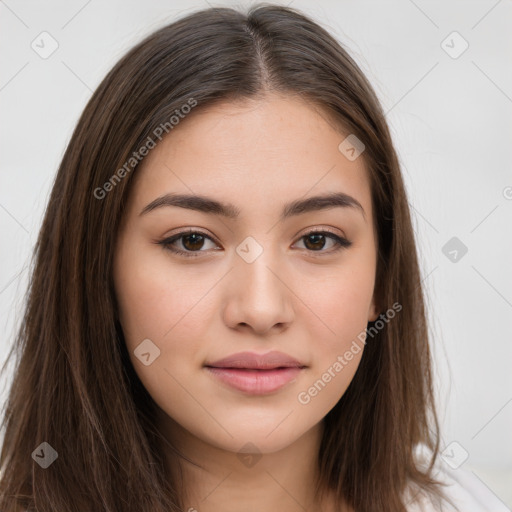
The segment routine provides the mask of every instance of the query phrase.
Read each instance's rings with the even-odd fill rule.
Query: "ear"
[[[375,298],[375,294],[374,296],[371,303],[368,315],[368,321],[369,321],[373,322],[377,320],[380,315],[380,313],[377,308]]]

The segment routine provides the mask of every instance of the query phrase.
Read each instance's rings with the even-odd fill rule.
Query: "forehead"
[[[140,204],[168,192],[180,192],[214,196],[238,205],[243,214],[244,204],[268,209],[272,205],[280,206],[291,199],[328,192],[343,192],[355,197],[363,206],[369,219],[371,210],[371,196],[367,169],[362,157],[350,161],[339,149],[339,145],[349,134],[341,131],[320,108],[297,97],[269,94],[262,98],[240,101],[226,101],[202,108],[198,106],[157,144],[144,159],[135,174],[134,200]]]

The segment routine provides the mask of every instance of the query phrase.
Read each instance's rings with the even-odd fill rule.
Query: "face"
[[[365,346],[360,340],[368,322],[379,316],[373,301],[377,253],[369,181],[363,158],[349,159],[337,148],[347,135],[339,132],[319,110],[300,99],[273,95],[242,103],[225,103],[201,110],[199,106],[151,150],[137,170],[116,245],[114,276],[120,319],[133,367],[169,424],[210,445],[237,453],[249,441],[262,453],[271,453],[286,447],[318,425],[345,392],[355,373]],[[353,205],[327,205],[326,201],[309,202],[310,207],[293,208],[294,203],[333,193],[345,194],[355,200]],[[150,203],[167,194],[201,196],[216,203],[190,201]],[[217,203],[225,204],[226,212],[222,213]]]

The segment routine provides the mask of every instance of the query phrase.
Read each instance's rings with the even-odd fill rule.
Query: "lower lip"
[[[234,388],[247,393],[255,395],[267,394],[278,390],[297,377],[301,370],[299,367],[291,367],[278,369],[266,370],[240,369],[228,368],[206,367],[214,376],[223,382]]]

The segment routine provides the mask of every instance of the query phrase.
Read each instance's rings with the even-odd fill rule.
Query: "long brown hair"
[[[154,425],[155,404],[132,368],[117,315],[112,269],[116,236],[138,160],[139,150],[164,129],[167,134],[185,104],[198,109],[218,101],[253,98],[270,91],[297,95],[319,106],[339,125],[340,133],[353,134],[365,144],[363,157],[369,173],[378,246],[376,292],[381,313],[396,303],[403,306],[396,318],[384,324],[368,342],[355,377],[335,407],[327,414],[318,462],[320,482],[359,512],[398,512],[406,510],[405,490],[412,486],[441,498],[442,490],[431,471],[439,452],[439,427],[434,404],[425,304],[410,214],[400,168],[381,106],[367,79],[343,47],[327,31],[295,9],[263,4],[252,7],[247,14],[228,8],[212,8],[193,13],[153,33],[126,54],[107,75],[92,96],[78,122],[58,170],[35,249],[23,321],[10,354],[17,353],[16,369],[1,423],[5,433],[0,459],[0,510],[75,511],[180,511],[180,496],[169,475],[165,475],[161,444],[164,440]],[[57,460],[44,470],[37,462],[34,450],[51,452],[45,442],[56,451]],[[413,452],[420,443],[432,451],[429,467],[419,468]]]

